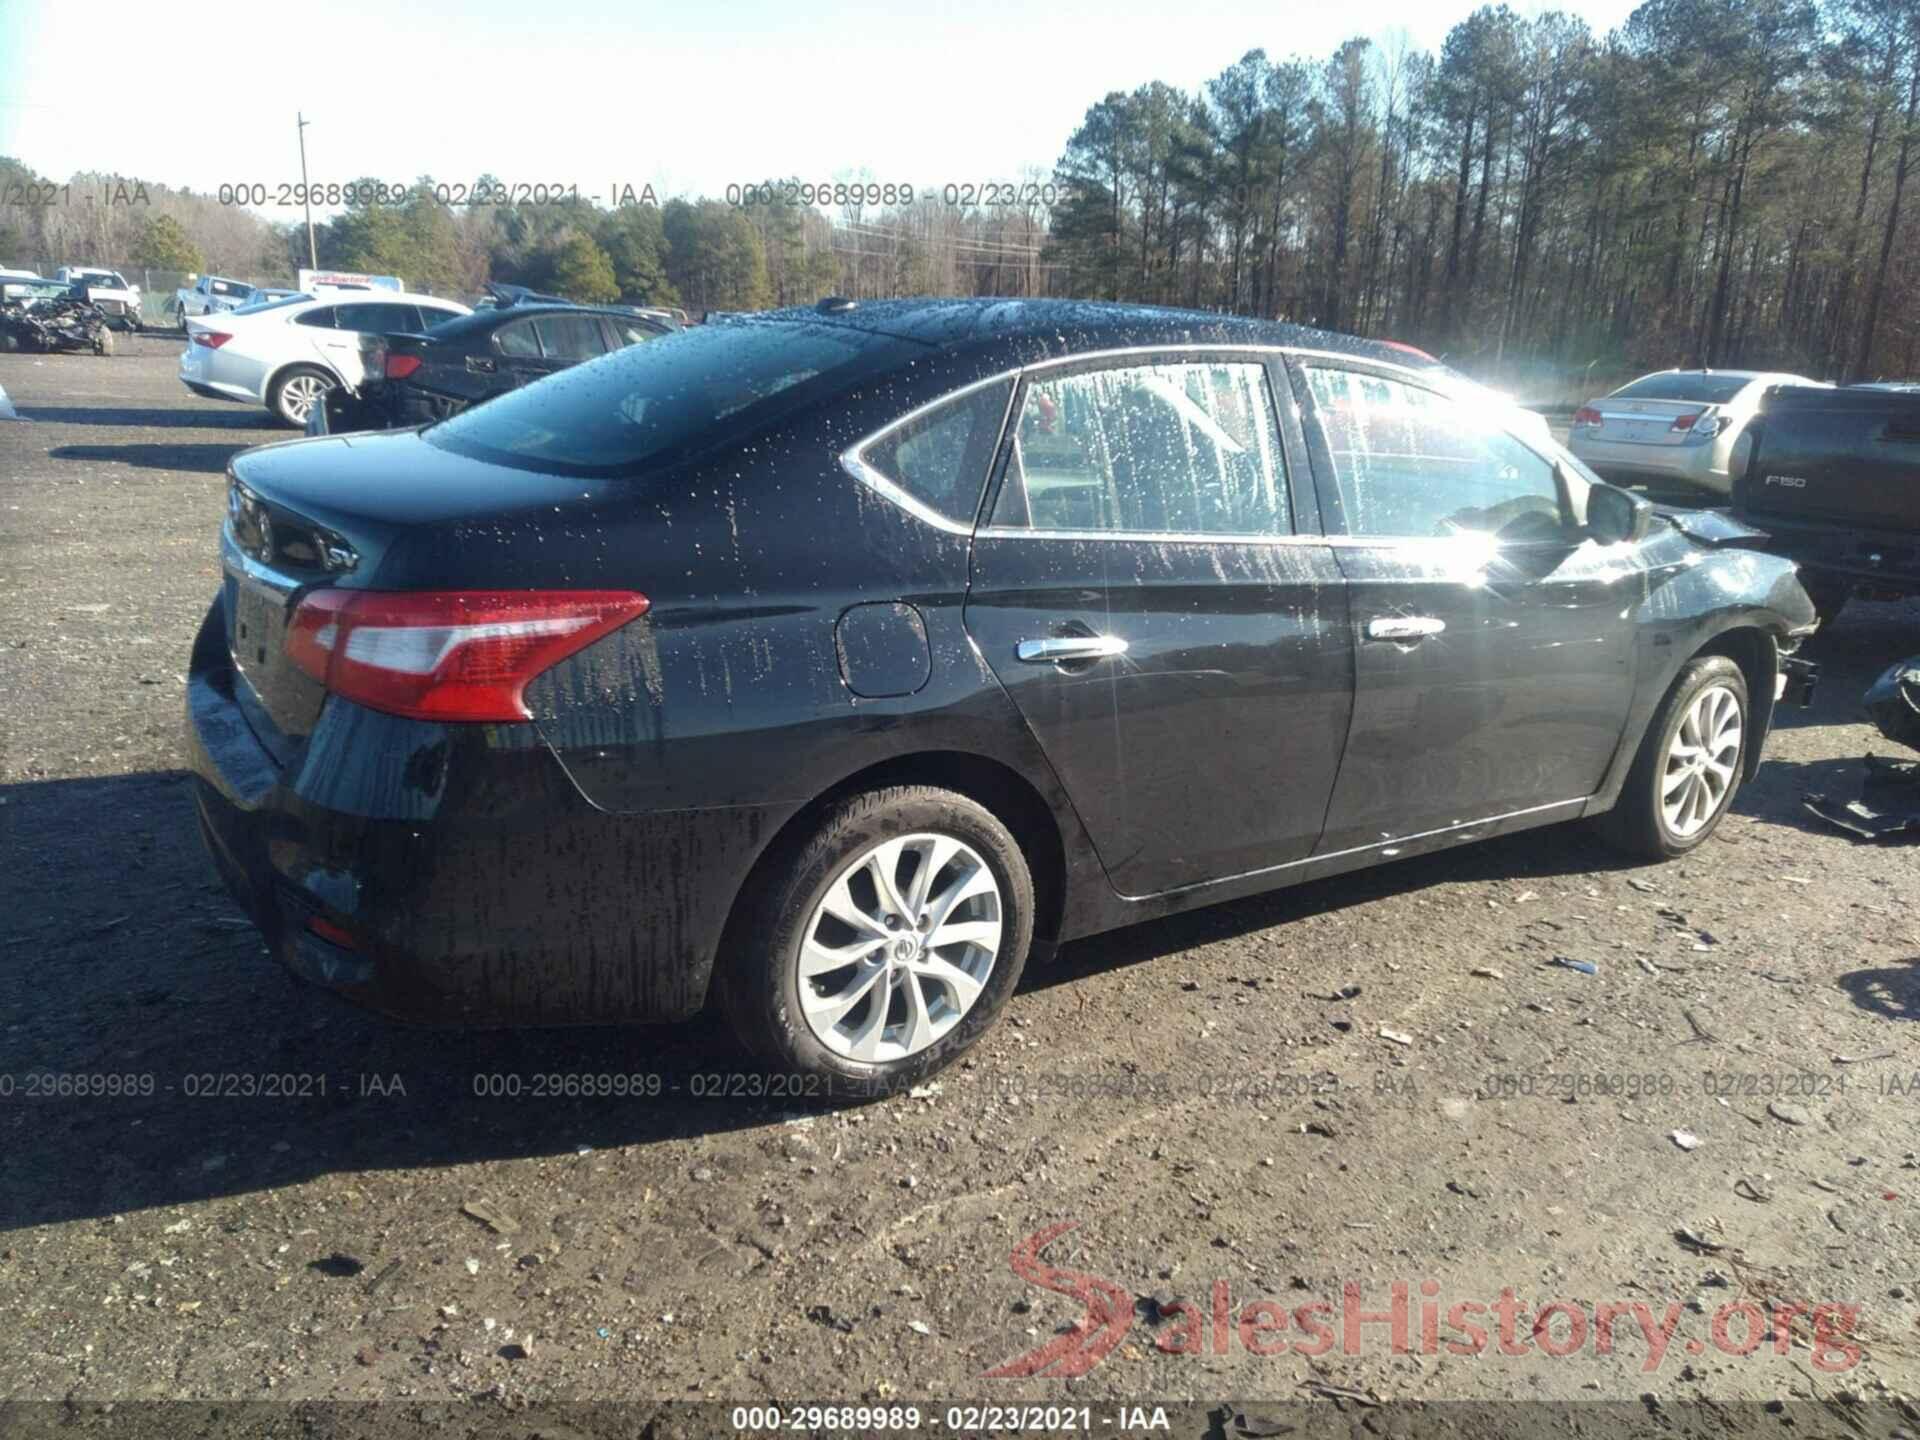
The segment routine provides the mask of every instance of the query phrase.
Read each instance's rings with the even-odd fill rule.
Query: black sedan
[[[1511,831],[1591,816],[1632,853],[1674,857],[1707,839],[1752,771],[1814,614],[1791,563],[1742,546],[1750,534],[1718,514],[1656,514],[1439,365],[1402,348],[1225,316],[1072,302],[835,302],[677,333],[570,370],[426,429],[308,440],[245,452],[232,463],[222,587],[191,658],[189,739],[204,836],[220,869],[286,964],[302,977],[399,1016],[494,1023],[679,1019],[715,999],[753,1049],[820,1089],[905,1084],[953,1058],[994,1022],[1032,953],[1118,925]]]
[[[416,335],[367,335],[362,341],[364,383],[357,389],[337,387],[308,415],[307,433],[316,435],[411,426],[443,419],[481,402],[583,362],[670,333],[672,322],[625,308],[580,306],[513,287],[495,286],[494,304]]]

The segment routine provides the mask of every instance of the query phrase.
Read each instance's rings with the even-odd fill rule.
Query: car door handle
[[[492,359],[484,357],[468,356],[465,363],[466,369],[471,373],[493,373],[497,370],[495,363]]]
[[[1416,641],[1443,632],[1446,627],[1444,621],[1436,617],[1414,616],[1375,617],[1367,622],[1365,633],[1368,640],[1403,642]]]
[[[1122,655],[1128,651],[1128,640],[1115,636],[1064,636],[1020,641],[1016,647],[1016,658],[1021,662],[1039,664],[1093,660]]]

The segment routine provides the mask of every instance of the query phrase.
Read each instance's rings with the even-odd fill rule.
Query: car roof
[[[533,303],[482,307],[435,328],[436,338],[457,338],[466,334],[487,331],[519,318],[557,314],[588,314],[629,321],[655,318],[636,314],[632,310],[613,306],[586,306],[563,303]]]
[[[963,352],[1015,365],[1107,350],[1186,345],[1281,347],[1326,351],[1413,369],[1444,368],[1437,360],[1411,348],[1297,325],[1204,311],[1092,301],[984,298],[863,301],[831,301],[731,318],[721,323],[798,322],[845,327],[943,351]]]
[[[1649,373],[1639,378],[1643,379],[1661,375],[1690,375],[1713,376],[1749,380],[1765,378],[1786,372],[1768,372],[1728,368],[1693,367],[1689,368],[1675,367]]]
[[[464,315],[467,309],[462,302],[421,293],[384,290],[362,290],[342,291],[323,286],[314,291],[302,292],[311,295],[313,304],[409,303],[428,302],[440,307],[455,307]]]

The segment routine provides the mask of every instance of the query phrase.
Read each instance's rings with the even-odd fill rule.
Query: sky
[[[1320,59],[1353,35],[1434,50],[1474,0],[1376,0],[1363,6],[1151,0],[978,0],[962,4],[816,0],[684,0],[669,4],[593,0],[535,5],[525,0],[331,1],[314,11],[283,12],[248,1],[0,0],[0,151],[55,179],[85,169],[145,177],[214,194],[221,183],[278,186],[300,180],[295,113],[305,113],[309,179],[468,180],[486,171],[507,182],[572,187],[605,203],[622,184],[656,195],[723,195],[727,186],[782,175],[829,181],[856,177],[928,188],[1021,178],[1028,167],[1050,168],[1089,105],[1155,78],[1192,91],[1253,48]],[[1566,0],[1599,33],[1626,19],[1632,0]]]

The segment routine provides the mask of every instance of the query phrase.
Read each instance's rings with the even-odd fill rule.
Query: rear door
[[[1042,369],[1022,380],[988,522],[976,531],[965,623],[978,648],[1029,726],[1079,812],[1114,887],[1127,896],[1151,894],[1284,863],[1308,855],[1319,836],[1351,713],[1353,656],[1344,589],[1307,487],[1292,408],[1276,411],[1274,381],[1285,376],[1258,354],[1170,353]]]
[[[490,347],[491,353],[467,357],[467,369],[480,377],[484,397],[514,389],[555,372],[561,366],[545,356],[535,329],[535,317],[524,317],[500,327],[493,335]]]
[[[1586,797],[1597,790],[1623,734],[1633,684],[1631,606],[1644,570],[1628,547],[1596,545],[1575,528],[1553,458],[1508,429],[1499,410],[1450,395],[1414,374],[1355,362],[1303,357],[1294,368],[1320,503],[1349,591],[1356,658],[1353,724],[1319,849],[1331,853]]]
[[[362,356],[361,336],[408,333],[419,328],[418,313],[413,306],[398,302],[344,302],[335,307],[334,329],[321,332],[320,343],[331,366],[350,385],[357,387],[366,379]]]

